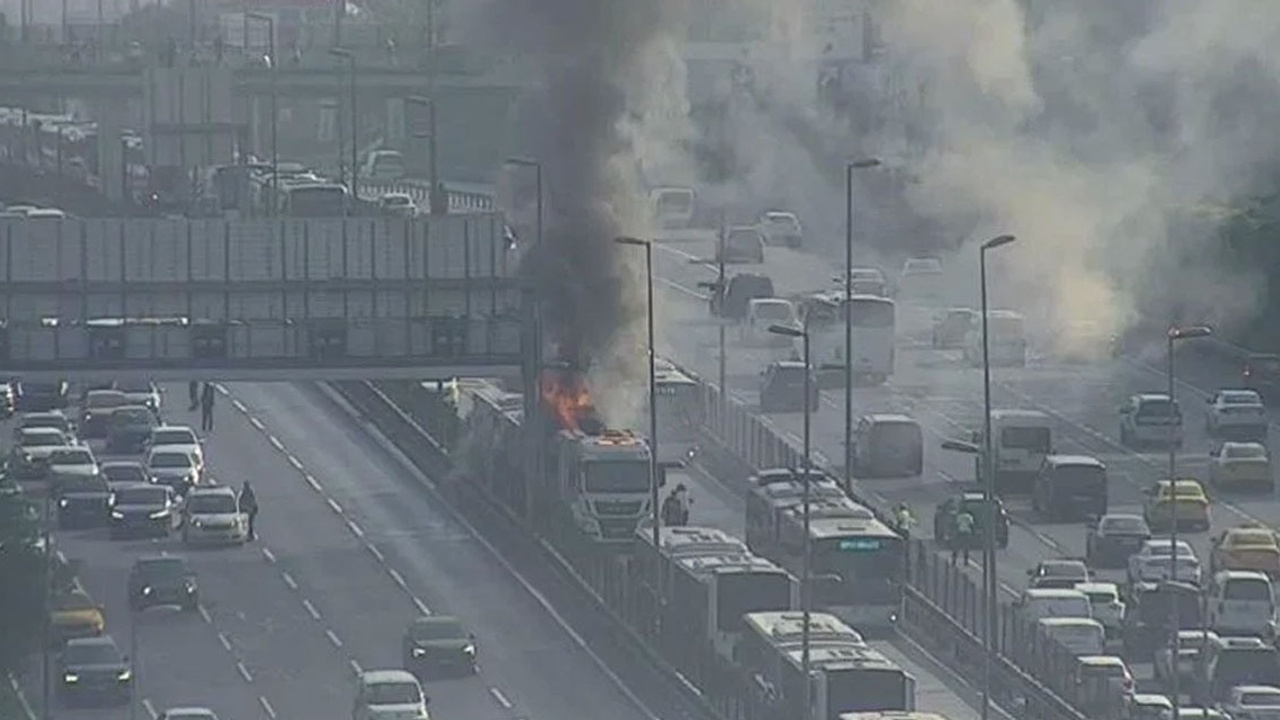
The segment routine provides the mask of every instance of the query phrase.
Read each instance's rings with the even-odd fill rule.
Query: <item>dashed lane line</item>
[[[233,400],[232,403],[234,408],[238,411],[242,413],[247,414],[248,412],[247,407],[239,400]]]
[[[309,599],[303,599],[302,604],[310,616],[315,620],[320,620],[321,616],[319,612]]]
[[[318,493],[323,491],[319,483],[313,475],[307,474],[305,477],[305,479],[308,484],[314,491],[318,492]]]
[[[156,720],[158,717],[158,713],[149,698],[144,698],[141,702],[141,704],[152,720]]]
[[[509,710],[514,707],[513,703],[503,694],[499,688],[495,687],[489,687],[489,692],[493,697],[504,709]]]
[[[298,590],[298,585],[296,581],[288,571],[284,571],[282,574],[282,578],[286,585],[292,590]]]
[[[278,451],[284,452],[284,446],[282,442],[279,438],[273,435],[269,435],[268,439],[271,445]]]
[[[423,615],[430,615],[432,614],[429,608],[422,600],[415,596],[412,599],[413,603],[419,612]]]
[[[343,643],[333,630],[329,629],[326,629],[325,633],[330,642],[337,648],[343,647]]]
[[[367,544],[366,547],[373,556],[381,563],[385,563],[385,557],[381,551],[377,547],[372,544]]]
[[[354,521],[348,520],[347,525],[353,534],[358,538],[363,538],[365,533],[361,527],[356,523]]]
[[[276,563],[276,557],[269,548],[263,547],[261,551],[265,559],[270,563]]]
[[[363,672],[362,666],[354,659],[349,659],[349,665],[356,676],[361,675]]]
[[[337,501],[330,497],[331,498],[326,498],[327,503],[334,512],[340,515],[344,513],[343,509],[337,502]]]
[[[274,720],[277,718],[277,714],[274,708],[265,696],[259,696],[258,700],[264,712],[270,720]]]
[[[218,632],[217,636],[220,643],[226,651],[231,652],[232,648],[231,642],[226,634],[222,632]]]
[[[237,661],[236,668],[239,673],[246,683],[253,683],[253,678],[247,667],[246,667],[242,661]]]
[[[212,624],[212,620],[210,615],[206,607],[202,605],[198,605],[198,611],[203,621],[207,624]]]
[[[387,571],[390,576],[396,584],[402,588],[406,588],[406,582],[403,576],[394,568],[388,568]]]
[[[297,470],[302,471],[304,467],[303,463],[294,455],[290,454],[287,457],[289,463]]]
[[[254,428],[260,431],[265,431],[265,426],[263,422],[259,419],[251,416],[249,419]]]

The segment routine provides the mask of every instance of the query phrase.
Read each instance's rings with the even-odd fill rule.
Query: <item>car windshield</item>
[[[411,634],[414,639],[420,641],[433,641],[465,638],[466,634],[459,622],[452,620],[434,620],[415,624]]]
[[[154,422],[154,416],[149,409],[138,407],[127,407],[118,409],[111,414],[110,423],[121,425],[128,425],[149,424]]]
[[[1269,582],[1263,579],[1241,579],[1228,580],[1224,591],[1224,600],[1272,602],[1272,590]]]
[[[179,558],[163,558],[158,559],[139,561],[139,572],[146,577],[162,579],[172,579],[182,577],[187,574],[187,564]]]
[[[1139,405],[1138,410],[1138,414],[1143,416],[1160,417],[1166,417],[1175,416],[1179,414],[1177,403],[1172,403],[1165,397],[1158,398],[1146,398]]]
[[[193,514],[222,514],[235,513],[237,509],[237,502],[235,497],[225,493],[207,493],[203,494],[196,494],[189,498],[187,504],[187,510]]]
[[[1161,482],[1159,495],[1166,499],[1170,496],[1176,494],[1177,499],[1182,500],[1200,500],[1204,498],[1204,493],[1203,489],[1197,482],[1179,480],[1174,488],[1167,482]]]
[[[1169,542],[1161,542],[1148,544],[1149,554],[1156,556],[1161,556],[1166,557],[1172,554],[1171,545]],[[1182,541],[1177,542],[1177,553],[1179,557],[1193,557],[1194,553],[1189,545]]]
[[[93,409],[99,409],[119,407],[124,404],[125,400],[123,394],[117,391],[96,391],[89,393],[86,402],[86,407]]]
[[[798,220],[791,215],[770,213],[766,215],[766,222],[772,230],[788,231],[798,229]]]
[[[38,447],[61,446],[66,444],[65,438],[59,433],[37,432],[27,432],[23,431],[20,442],[23,446],[32,447]]]
[[[104,465],[101,469],[102,474],[111,482],[147,482],[148,478],[145,469],[138,465],[131,464]]]
[[[1261,404],[1261,399],[1256,393],[1244,391],[1221,392],[1221,400],[1223,404],[1232,405],[1256,405]]]
[[[148,381],[132,380],[118,381],[116,386],[121,392],[137,394],[156,392],[156,387]]]
[[[167,488],[160,486],[131,488],[116,492],[114,498],[116,505],[163,505],[167,499]]]
[[[368,685],[366,696],[369,705],[397,705],[416,704],[422,702],[421,694],[417,685],[409,682],[387,682]]]
[[[1149,534],[1149,529],[1146,523],[1142,518],[1135,516],[1107,516],[1102,520],[1101,529],[1105,534],[1124,535],[1144,535]]]
[[[787,303],[781,302],[767,302],[765,303],[757,303],[755,307],[755,314],[757,318],[765,320],[792,320],[793,318],[791,306]]]
[[[119,651],[112,644],[99,642],[89,643],[68,643],[63,652],[63,661],[70,666],[99,665],[107,665],[119,663],[121,659]]]
[[[1251,691],[1242,693],[1240,700],[1240,704],[1244,706],[1280,706],[1280,690],[1268,690],[1264,691]]]
[[[153,432],[152,439],[153,445],[161,446],[166,445],[193,445],[197,443],[194,433],[188,429],[166,429]]]
[[[1224,457],[1232,459],[1265,459],[1267,456],[1266,450],[1261,444],[1239,444],[1237,445],[1227,445],[1223,450]]]
[[[1039,453],[1048,453],[1051,448],[1051,430],[1047,427],[1006,427],[1001,430],[1000,443],[1002,448],[1021,449]]]
[[[1108,605],[1117,599],[1117,594],[1115,590],[1092,590],[1084,591],[1089,600],[1092,605]]]
[[[93,464],[93,458],[89,451],[80,449],[55,450],[50,456],[50,463],[54,465],[88,465]]]
[[[1051,577],[1062,577],[1066,578],[1079,577],[1087,577],[1088,573],[1086,568],[1082,564],[1074,562],[1044,562],[1041,566],[1039,575]]]
[[[75,592],[61,596],[56,602],[56,609],[64,611],[75,611],[96,609],[96,606],[90,598],[85,594],[81,592]]]
[[[149,463],[151,467],[155,468],[178,469],[190,468],[192,464],[191,458],[185,453],[169,453],[154,453],[151,457]]]
[[[587,492],[598,493],[621,493],[632,494],[642,492],[650,487],[649,462],[617,461],[597,460],[585,464],[585,488]]]

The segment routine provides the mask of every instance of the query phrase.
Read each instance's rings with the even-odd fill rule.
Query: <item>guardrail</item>
[[[405,193],[423,210],[429,210],[431,201],[431,189],[429,181],[406,178],[392,181],[365,180],[360,182],[360,195],[365,199],[376,200],[379,196],[389,193]],[[488,212],[494,209],[494,198],[492,192],[478,187],[467,189],[457,184],[444,181],[448,202],[448,213]]]

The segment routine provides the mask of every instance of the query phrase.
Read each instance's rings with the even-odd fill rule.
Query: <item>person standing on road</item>
[[[189,382],[189,411],[195,411],[199,405],[200,383],[194,380]]]
[[[956,564],[961,553],[964,563],[968,565],[974,530],[974,518],[967,508],[962,508],[956,517],[956,536],[952,551],[952,565]]]
[[[248,519],[247,537],[251,540],[256,540],[256,517],[258,513],[258,505],[255,494],[249,481],[245,481],[242,488],[239,499],[240,511],[246,514]]]
[[[203,386],[200,398],[202,431],[210,433],[213,429],[213,412],[215,397],[214,384],[206,382]]]
[[[898,529],[905,539],[909,539],[911,530],[915,523],[915,520],[908,506],[904,501],[897,506],[895,513],[895,520]]]

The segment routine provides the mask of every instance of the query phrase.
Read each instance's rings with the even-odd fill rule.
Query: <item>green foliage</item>
[[[40,647],[45,613],[45,581],[48,565],[44,545],[41,541],[41,507],[30,500],[14,484],[8,484],[0,477],[0,671],[8,672],[18,670],[27,655]]]

